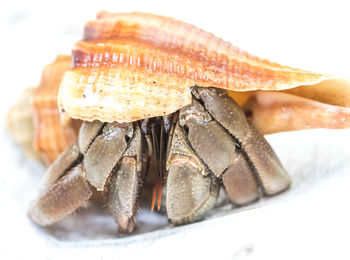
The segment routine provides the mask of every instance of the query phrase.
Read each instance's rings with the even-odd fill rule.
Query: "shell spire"
[[[85,27],[83,40],[76,43],[73,50],[73,68],[65,73],[59,91],[59,106],[65,110],[70,117],[91,121],[96,119],[109,122],[113,121],[126,122],[172,113],[191,102],[190,88],[196,85],[204,87],[212,86],[225,89],[239,91],[262,90],[278,90],[291,88],[301,85],[308,85],[315,84],[331,76],[315,73],[280,65],[252,55],[213,35],[192,25],[167,17],[142,13],[117,13],[99,12],[96,20],[88,22]]]

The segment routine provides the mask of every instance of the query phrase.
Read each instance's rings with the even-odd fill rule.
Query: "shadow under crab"
[[[165,207],[169,221],[174,224],[184,224],[202,219],[207,211],[214,206],[219,193],[220,184],[224,186],[227,195],[232,203],[239,206],[249,204],[263,195],[274,195],[288,188],[291,182],[289,177],[270,146],[264,138],[247,120],[243,111],[225,91],[213,88],[193,87],[193,103],[182,108],[171,117],[156,118],[130,123],[118,123],[84,122],[79,133],[78,143],[68,147],[50,167],[43,178],[41,191],[37,199],[33,201],[29,210],[29,216],[37,223],[44,226],[50,225],[69,215],[91,198],[94,188],[108,193],[108,208],[118,224],[118,229],[123,232],[131,232],[134,228],[135,216],[139,201],[144,199],[139,195],[148,172],[150,161],[154,160],[158,177],[154,184],[153,207],[158,193],[158,208],[161,202],[160,196],[162,183],[165,183]]]

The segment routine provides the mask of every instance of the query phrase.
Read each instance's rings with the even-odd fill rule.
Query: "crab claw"
[[[168,152],[167,166],[166,197],[166,208],[169,220],[172,224],[181,224],[193,222],[201,219],[205,213],[215,205],[219,190],[219,181],[211,174],[203,163],[191,148],[186,140],[186,134],[179,124],[176,125]]]

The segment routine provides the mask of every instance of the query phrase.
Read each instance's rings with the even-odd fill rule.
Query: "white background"
[[[38,164],[27,159],[9,138],[3,124],[7,111],[23,88],[38,85],[43,65],[51,62],[58,53],[69,53],[73,44],[81,37],[84,23],[94,18],[98,10],[119,11],[144,11],[170,16],[189,22],[215,34],[254,54],[288,65],[321,72],[335,73],[350,78],[350,8],[347,1],[178,1],[72,1],[0,1],[0,74],[1,78],[0,111],[0,154],[1,158],[0,185],[0,259],[48,259],[82,257],[86,259],[104,259],[124,257],[179,259],[186,257],[228,259],[304,259],[308,258],[327,259],[350,259],[349,245],[350,152],[348,146],[350,139],[350,130],[315,130],[273,135],[268,138],[294,180],[293,189],[277,198],[260,202],[246,209],[215,214],[207,221],[178,228],[166,228],[160,231],[132,237],[116,239],[113,232],[105,236],[96,229],[106,227],[102,224],[94,225],[92,221],[81,224],[84,229],[91,228],[92,232],[81,233],[74,231],[72,236],[67,235],[70,231],[48,232],[30,223],[25,216],[25,210],[29,201],[35,196],[37,181],[44,169]],[[75,216],[71,223],[79,223],[79,218]]]

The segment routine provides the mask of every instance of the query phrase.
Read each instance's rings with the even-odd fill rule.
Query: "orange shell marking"
[[[196,85],[204,87],[212,86],[220,88],[238,91],[261,90],[278,90],[292,88],[297,86],[314,84],[328,78],[328,75],[314,73],[279,65],[249,54],[225,41],[192,25],[167,17],[141,13],[112,13],[102,12],[97,15],[97,19],[86,24],[83,39],[76,44],[73,50],[73,68],[64,74],[59,93],[59,106],[65,110],[70,117],[91,121],[96,119],[108,122],[114,121],[127,122],[172,113],[191,102],[190,87]]]
[[[57,94],[60,82],[64,72],[70,68],[71,56],[59,55],[54,62],[44,67],[40,84],[34,95],[33,100],[35,131],[34,147],[43,154],[47,163],[53,162],[64,149],[74,141],[76,140],[80,122],[76,120],[68,122],[65,126],[61,122],[57,102]]]

